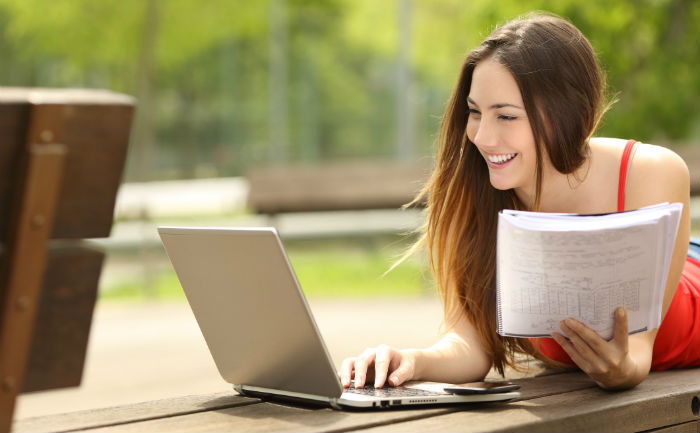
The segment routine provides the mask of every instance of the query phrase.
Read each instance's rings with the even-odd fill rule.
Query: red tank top
[[[687,256],[678,286],[671,304],[658,330],[653,349],[651,370],[665,370],[671,368],[695,367],[700,365],[700,262]],[[576,366],[568,355],[552,338],[529,339],[538,351],[545,356],[551,359],[568,365]],[[629,140],[626,144],[621,160],[618,183],[618,195],[617,208],[618,212],[624,211],[625,193],[625,186],[630,156],[636,140]]]

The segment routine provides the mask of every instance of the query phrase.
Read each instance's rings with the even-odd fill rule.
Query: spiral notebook
[[[603,338],[610,339],[613,334],[615,308],[622,306],[627,309],[630,334],[654,329],[660,325],[663,296],[682,209],[682,203],[665,203],[632,211],[601,215],[559,214],[506,210],[499,213],[497,251],[497,303],[498,333],[503,336],[524,337],[548,337],[553,332],[561,332],[557,323],[568,317],[573,317],[599,333]]]

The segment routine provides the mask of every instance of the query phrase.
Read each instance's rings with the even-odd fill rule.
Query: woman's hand
[[[342,363],[339,375],[344,388],[350,387],[351,379],[354,379],[354,388],[360,388],[365,386],[366,381],[373,379],[375,388],[381,388],[387,381],[390,386],[397,386],[414,377],[415,368],[415,352],[410,350],[401,351],[385,345],[380,345],[375,348],[368,348],[359,356],[345,359]]]
[[[569,340],[559,333],[553,333],[552,336],[559,345],[563,348],[580,369],[586,373],[602,387],[608,389],[623,389],[632,387],[641,382],[648,374],[649,370],[648,364],[645,370],[643,365],[648,363],[642,362],[640,366],[637,361],[639,357],[630,352],[627,315],[625,309],[621,307],[615,311],[615,326],[612,340],[606,341],[594,331],[576,320],[570,318],[560,322],[560,327]],[[645,349],[645,345],[638,345],[635,347],[650,352],[641,358],[650,358],[653,345],[653,336],[652,345]]]

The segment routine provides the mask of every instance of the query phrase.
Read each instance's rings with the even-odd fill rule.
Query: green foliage
[[[144,179],[245,174],[251,166],[276,161],[292,163],[344,158],[392,157],[396,153],[398,88],[399,0],[269,0],[265,1],[127,0],[0,0],[0,85],[105,87],[135,95],[139,100],[128,179]],[[607,75],[611,91],[619,100],[605,118],[599,134],[653,142],[696,141],[700,136],[700,2],[689,0],[586,1],[572,0],[414,0],[409,3],[411,98],[417,156],[430,155],[440,116],[457,77],[464,55],[497,25],[532,10],[548,10],[571,20],[592,41]]]

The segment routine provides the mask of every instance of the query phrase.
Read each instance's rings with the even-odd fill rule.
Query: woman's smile
[[[508,165],[518,154],[516,153],[499,154],[485,153],[485,158],[489,167],[496,169],[501,169]]]

